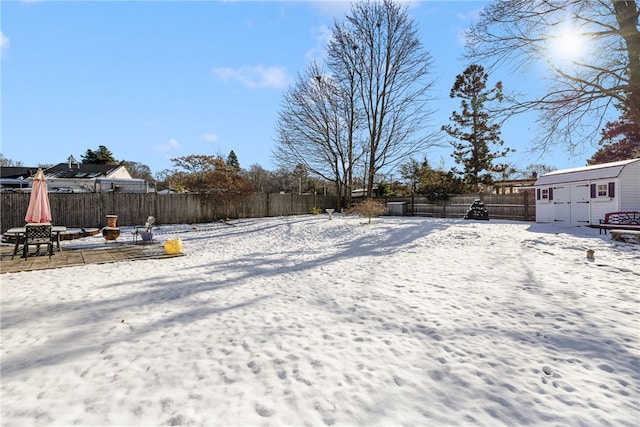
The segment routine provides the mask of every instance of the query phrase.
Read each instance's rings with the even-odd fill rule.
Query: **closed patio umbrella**
[[[28,209],[24,220],[28,223],[49,223],[52,219],[46,179],[42,169],[38,169],[33,182]]]

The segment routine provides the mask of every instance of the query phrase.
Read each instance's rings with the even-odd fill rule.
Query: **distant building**
[[[0,167],[0,190],[5,191],[9,190],[11,191],[16,190],[21,191],[19,190],[30,188],[31,184],[29,178],[34,176],[38,169],[37,167],[4,167]]]
[[[155,187],[148,184],[145,180],[132,178],[125,166],[117,165],[74,163],[70,160],[66,163],[61,163],[43,170],[47,180],[47,185],[49,192],[68,193],[107,192],[145,193],[155,191]],[[29,191],[33,177],[37,171],[38,167],[18,168],[3,168],[0,185],[4,191]]]
[[[512,194],[519,193],[525,190],[534,188],[535,183],[537,179],[537,175],[535,175],[531,178],[496,181],[491,185],[492,193],[499,194]]]
[[[363,198],[367,196],[367,190],[366,188],[363,188],[359,189],[353,189],[351,193],[351,195],[352,199],[356,199]],[[378,186],[374,186],[372,191],[374,196],[377,197],[381,196]]]

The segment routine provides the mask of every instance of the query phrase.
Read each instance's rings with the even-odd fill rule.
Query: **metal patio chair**
[[[144,226],[136,226],[132,232],[133,238],[133,243],[137,245],[137,239],[139,235],[143,241],[149,242],[153,242],[153,226],[155,223],[155,219],[153,216],[149,216]]]
[[[29,246],[37,246],[36,254],[39,254],[41,244],[42,245],[46,245],[49,257],[50,259],[53,254],[53,248],[54,242],[52,238],[52,228],[51,224],[27,224],[25,227],[25,232],[23,246],[23,257],[26,261],[29,251]]]

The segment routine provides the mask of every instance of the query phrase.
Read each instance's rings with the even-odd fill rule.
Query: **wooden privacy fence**
[[[106,215],[118,215],[117,226],[131,226],[144,224],[148,216],[155,216],[157,224],[186,223],[202,223],[227,218],[227,207],[219,195],[214,194],[98,193],[64,194],[50,193],[49,197],[52,213],[52,223],[69,227],[101,228],[106,226]],[[273,194],[255,194],[229,205],[229,218],[248,218],[293,215],[310,213],[313,206],[323,210],[327,208],[338,209],[338,204],[335,197],[318,195]],[[3,233],[9,228],[24,226],[24,219],[29,201],[29,194],[19,193],[0,193],[0,228]]]
[[[51,193],[49,197],[52,211],[52,223],[69,227],[101,228],[106,225],[106,215],[118,215],[118,226],[143,225],[148,216],[154,216],[158,224],[185,223],[204,223],[226,218],[227,210],[219,195],[212,194],[99,193],[65,194]],[[521,193],[502,195],[479,194],[455,196],[445,201],[432,202],[424,197],[406,198],[388,198],[383,201],[407,201],[407,214],[437,217],[462,218],[475,199],[482,199],[492,219],[503,219],[535,221],[535,197],[532,189]],[[329,208],[339,210],[339,203],[334,196],[283,194],[254,194],[243,200],[231,204],[229,208],[229,218],[251,218],[294,215],[310,213],[313,206],[323,210]],[[0,228],[3,233],[9,228],[23,226],[29,200],[29,194],[19,193],[0,193]]]
[[[481,199],[488,211],[490,219],[503,219],[527,221],[535,221],[536,217],[535,209],[536,207],[534,190],[526,190],[520,193],[499,195],[483,193],[453,196],[447,200],[439,201],[430,201],[425,197],[414,197],[412,202],[412,197],[387,199],[386,201],[400,201],[407,202],[407,214],[447,218],[462,218],[466,213],[475,199]]]

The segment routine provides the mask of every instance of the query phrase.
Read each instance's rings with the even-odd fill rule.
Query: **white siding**
[[[615,191],[614,196],[589,197],[588,209],[589,213],[588,219],[591,224],[598,224],[600,219],[603,219],[606,213],[620,211],[640,211],[640,159],[632,159],[623,161],[580,168],[557,171],[542,176],[535,182],[536,194],[540,190],[550,188],[554,189],[554,198],[561,204],[557,207],[554,201],[536,200],[536,222],[551,222],[560,221],[566,223],[567,209],[571,212],[571,223],[576,225],[585,224],[582,213],[574,215],[572,211],[574,200],[565,200],[567,196],[566,188],[574,188],[578,186],[607,185],[613,183]],[[582,193],[574,191],[576,199],[584,199]],[[579,209],[586,209],[583,205]]]
[[[554,221],[563,224],[571,224],[571,184],[560,184],[553,186],[553,198],[552,203],[554,207]]]
[[[615,186],[615,197],[611,198],[592,198],[590,203],[591,207],[591,212],[590,216],[592,224],[599,224],[599,220],[604,218],[606,213],[620,211],[620,179],[605,179],[603,180],[596,180],[591,182],[593,185],[604,184],[608,185],[608,183],[613,182]]]
[[[106,176],[106,178],[113,179],[133,179],[128,171],[124,166],[120,166],[114,171]]]
[[[579,183],[571,185],[571,209],[570,207],[571,218],[570,222],[573,224],[580,224],[587,225],[592,223],[590,216],[590,187],[588,183]]]
[[[553,202],[545,199],[538,199],[538,191],[548,187],[536,187],[535,191],[536,193],[536,222],[542,222],[540,223],[549,222],[554,222],[555,216],[555,206]]]
[[[638,161],[625,167],[620,176],[620,202],[621,200],[620,209],[622,211],[640,211],[640,161]]]

